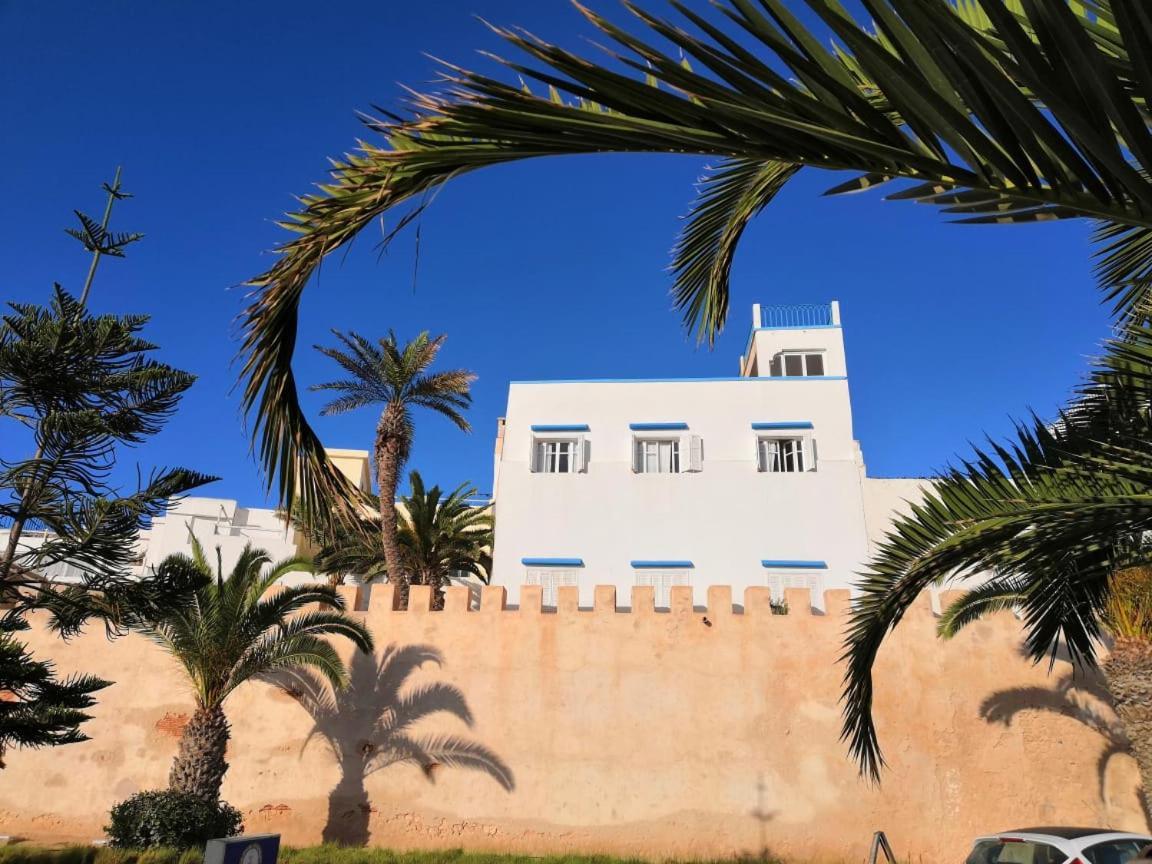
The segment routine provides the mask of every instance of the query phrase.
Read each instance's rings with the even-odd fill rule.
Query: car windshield
[[[1061,864],[1067,856],[1056,847],[1041,842],[1018,840],[1005,841],[997,840],[978,841],[966,860],[966,864]],[[1105,864],[1117,864],[1110,861]]]
[[[1122,839],[1100,843],[1087,847],[1084,851],[1084,856],[1090,864],[1125,864],[1138,855],[1141,850],[1151,841],[1139,839]]]

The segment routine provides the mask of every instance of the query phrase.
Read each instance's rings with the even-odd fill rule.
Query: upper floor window
[[[641,473],[678,473],[680,469],[680,443],[678,439],[646,440],[638,441],[639,455],[637,470]]]
[[[585,436],[577,433],[588,431],[586,425],[541,425],[532,427],[530,462],[530,471],[537,473],[578,473],[585,471],[586,461],[586,443]]]
[[[758,468],[760,472],[777,473],[790,473],[811,470],[811,466],[805,439],[801,437],[763,437],[758,440]]]
[[[770,377],[809,377],[825,375],[824,355],[820,352],[786,351],[774,355],[770,363]]]
[[[579,586],[579,569],[575,567],[549,566],[530,566],[526,568],[525,580],[527,585],[538,585],[542,587],[542,607],[553,609],[557,606],[559,587]]]
[[[679,473],[687,471],[696,472],[702,470],[703,447],[701,436],[691,435],[666,437],[634,437],[633,470],[638,473],[654,474]]]
[[[657,609],[668,609],[671,605],[671,589],[675,586],[691,586],[691,562],[632,562],[635,573],[635,585],[640,586],[651,586],[654,590],[654,604]],[[658,566],[664,563],[668,566]]]
[[[537,471],[544,473],[572,473],[575,469],[575,458],[576,440],[546,440],[537,443]]]

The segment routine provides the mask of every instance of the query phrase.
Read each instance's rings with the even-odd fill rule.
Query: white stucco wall
[[[155,519],[147,536],[144,567],[155,566],[167,556],[176,553],[191,554],[189,531],[193,532],[214,565],[216,548],[220,549],[224,570],[228,573],[247,544],[266,551],[276,561],[297,555],[295,530],[272,509],[239,507],[235,500],[199,497],[189,497],[172,504],[164,516]]]
[[[738,597],[745,587],[770,584],[762,559],[824,561],[822,588],[847,587],[868,546],[861,484],[863,467],[855,440],[839,327],[781,331],[756,330],[753,335],[759,353],[794,348],[821,350],[827,356],[826,378],[754,378],[634,381],[513,382],[497,454],[496,539],[493,580],[509,589],[509,602],[516,603],[527,571],[523,558],[580,558],[581,604],[591,604],[594,585],[615,585],[623,605],[637,579],[632,560],[691,560],[691,579],[699,603],[708,584],[732,585]],[[633,423],[687,423],[688,429],[676,434],[701,436],[704,445],[702,471],[673,474],[638,474],[633,471]],[[757,471],[755,422],[811,422],[816,457],[816,471],[778,474]],[[585,424],[588,463],[584,472],[568,474],[533,473],[530,469],[534,425]]]

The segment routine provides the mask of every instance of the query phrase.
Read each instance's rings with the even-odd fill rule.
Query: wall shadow
[[[365,785],[366,777],[402,762],[419,767],[429,783],[435,783],[437,773],[446,768],[461,768],[483,772],[509,793],[515,786],[511,769],[489,748],[468,738],[452,734],[422,735],[412,729],[422,720],[439,712],[453,716],[470,728],[475,721],[462,691],[443,681],[410,686],[407,679],[425,664],[444,665],[441,653],[431,645],[392,645],[384,648],[377,657],[357,651],[349,664],[349,685],[336,693],[322,680],[310,673],[297,670],[272,675],[269,680],[294,699],[311,715],[314,725],[301,746],[301,752],[315,736],[323,739],[338,762],[341,777],[329,794],[327,819],[323,831],[323,842],[361,846],[369,841],[372,807]]]
[[[1113,700],[1100,671],[1082,666],[1075,671],[1064,673],[1049,687],[1026,687],[1006,689],[991,694],[980,706],[980,715],[986,722],[1010,727],[1017,714],[1028,711],[1038,711],[1070,717],[1096,732],[1103,738],[1105,746],[1096,764],[1098,792],[1102,800],[1107,801],[1106,783],[1108,766],[1116,756],[1130,753],[1130,743],[1123,725],[1117,718],[1104,716],[1089,702],[1090,698],[1112,707]],[[1148,803],[1145,790],[1139,789],[1138,794],[1144,812],[1148,813]]]

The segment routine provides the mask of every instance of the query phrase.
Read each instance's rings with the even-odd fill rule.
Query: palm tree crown
[[[410,568],[398,540],[395,502],[399,473],[410,455],[414,434],[412,407],[427,408],[446,417],[464,432],[471,428],[461,412],[471,404],[470,384],[476,377],[464,369],[428,372],[443,344],[445,336],[431,338],[425,330],[405,346],[400,345],[394,332],[374,343],[355,333],[345,334],[333,331],[344,349],[316,346],[317,350],[337,363],[351,377],[313,386],[312,390],[337,392],[341,394],[324,407],[322,414],[337,414],[372,405],[383,405],[376,431],[375,464],[380,499],[379,524],[383,551],[389,566],[388,578],[399,586],[402,604],[406,603],[406,585],[410,578]]]
[[[446,494],[436,485],[427,490],[419,473],[413,470],[409,477],[412,492],[402,499],[403,513],[401,518],[399,539],[421,583],[433,585],[438,593],[452,573],[468,573],[487,583],[491,564],[490,553],[493,538],[493,523],[490,508],[472,505],[469,501],[477,494],[475,488],[467,484],[462,484]]]
[[[275,587],[278,580],[287,574],[310,569],[307,561],[295,558],[273,563],[267,553],[247,546],[230,572],[225,575],[218,550],[215,570],[209,566],[200,543],[193,538],[193,556],[171,555],[158,568],[162,571],[193,571],[208,577],[189,606],[162,610],[139,630],[175,658],[188,676],[196,702],[196,712],[185,730],[169,782],[175,787],[215,801],[227,764],[223,761],[229,730],[221,708],[230,693],[246,682],[282,669],[311,668],[337,687],[345,685],[348,675],[334,646],[324,637],[339,636],[349,639],[363,651],[372,651],[373,639],[364,625],[345,614],[343,600],[331,587],[321,584]],[[306,611],[314,603],[324,608]]]
[[[394,332],[374,343],[353,331],[346,335],[334,329],[333,333],[346,350],[316,345],[318,351],[336,362],[349,374],[350,378],[314,385],[310,389],[317,391],[335,391],[341,393],[321,410],[322,415],[336,415],[372,405],[395,406],[406,414],[410,406],[427,408],[443,415],[464,431],[470,431],[470,425],[461,412],[471,405],[470,385],[476,376],[465,370],[449,370],[431,373],[427,371],[435,360],[446,338],[443,334],[432,339],[426,330],[404,346],[400,345]],[[411,433],[410,422],[405,428]]]

